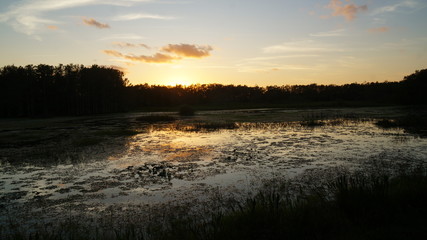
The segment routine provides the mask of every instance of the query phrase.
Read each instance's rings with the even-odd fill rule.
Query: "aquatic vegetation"
[[[387,119],[383,119],[378,121],[377,120],[376,125],[381,127],[384,128],[391,128],[396,127],[398,126],[396,122],[393,120]]]
[[[177,130],[194,132],[207,131],[216,131],[224,129],[229,129],[227,130],[233,129],[237,129],[238,127],[237,123],[231,122],[195,122],[197,123],[185,124],[179,124],[174,128]]]
[[[386,128],[407,127],[427,127],[427,115],[418,115],[410,114],[403,117],[392,119],[383,119],[376,122],[376,125],[380,127]]]
[[[322,121],[318,120],[309,120],[307,121],[303,121],[299,124],[301,124],[301,126],[310,127],[314,127],[323,126],[326,124]]]
[[[418,134],[423,137],[427,135],[427,115],[423,114],[409,114],[403,117],[402,117],[390,119],[384,119],[378,120],[375,124],[379,127],[386,129],[399,128],[405,129],[407,132],[411,132],[417,134]]]

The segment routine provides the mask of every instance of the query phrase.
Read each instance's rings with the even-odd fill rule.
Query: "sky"
[[[21,66],[29,64],[82,64],[88,66],[95,64],[116,68],[122,71],[132,84],[170,85],[208,84],[212,83],[257,86],[308,84],[338,84],[372,82],[397,81],[417,70],[427,68],[427,0],[422,0],[0,0],[0,66],[12,65]]]

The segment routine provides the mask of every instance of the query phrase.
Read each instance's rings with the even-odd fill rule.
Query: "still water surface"
[[[138,134],[118,139],[124,147],[100,161],[99,156],[104,146],[100,144],[92,147],[90,153],[86,151],[85,160],[78,163],[69,164],[65,163],[42,166],[28,164],[18,165],[2,162],[0,183],[1,197],[2,225],[10,221],[10,217],[36,221],[43,219],[56,219],[64,217],[64,212],[79,214],[96,214],[112,207],[126,209],[131,206],[152,205],[195,199],[199,200],[207,199],[212,190],[233,193],[254,191],[264,179],[279,177],[292,178],[311,169],[343,168],[354,169],[370,166],[376,167],[371,163],[380,160],[383,167],[400,168],[427,164],[427,139],[408,133],[401,129],[384,130],[377,127],[374,120],[323,120],[324,125],[313,127],[304,126],[297,122],[236,122],[235,128],[198,131],[184,130],[174,127],[174,123],[169,123],[150,125]]]

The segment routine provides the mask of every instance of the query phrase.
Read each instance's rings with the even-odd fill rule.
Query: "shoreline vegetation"
[[[87,225],[80,219],[75,219],[71,216],[60,223],[33,229],[29,232],[23,229],[11,219],[7,229],[0,229],[0,235],[9,239],[154,239],[164,240],[185,239],[215,240],[220,239],[426,239],[427,234],[425,230],[427,210],[425,206],[427,199],[427,170],[422,166],[392,174],[362,170],[351,173],[345,170],[335,171],[333,175],[316,183],[309,182],[303,187],[297,183],[284,179],[275,179],[265,182],[262,188],[252,195],[242,199],[228,198],[224,196],[212,197],[218,200],[212,202],[213,206],[199,212],[162,210],[167,217],[144,219],[135,222],[130,219],[124,222],[117,219],[88,219],[89,223],[104,222],[105,226],[95,226]]]
[[[142,84],[136,85],[130,84],[121,71],[108,67],[93,65],[89,67],[74,64],[53,66],[42,64],[37,65],[17,66],[11,65],[0,68],[0,118],[80,116],[87,116],[100,114],[141,111],[181,110],[183,106],[189,106],[195,110],[206,110],[256,108],[313,108],[336,107],[352,107],[410,105],[427,105],[427,69],[416,71],[399,82],[354,83],[342,85],[290,85],[261,87],[257,86],[209,84],[205,84],[166,86]]]

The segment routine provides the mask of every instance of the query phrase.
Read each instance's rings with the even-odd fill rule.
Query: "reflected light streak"
[[[152,152],[156,153],[160,155],[164,155],[164,159],[167,161],[188,162],[195,161],[199,161],[201,157],[208,155],[212,152],[213,148],[206,146],[195,146],[189,145],[183,142],[170,142],[172,143],[158,144],[147,145],[145,146],[140,146],[142,151],[147,152]]]

